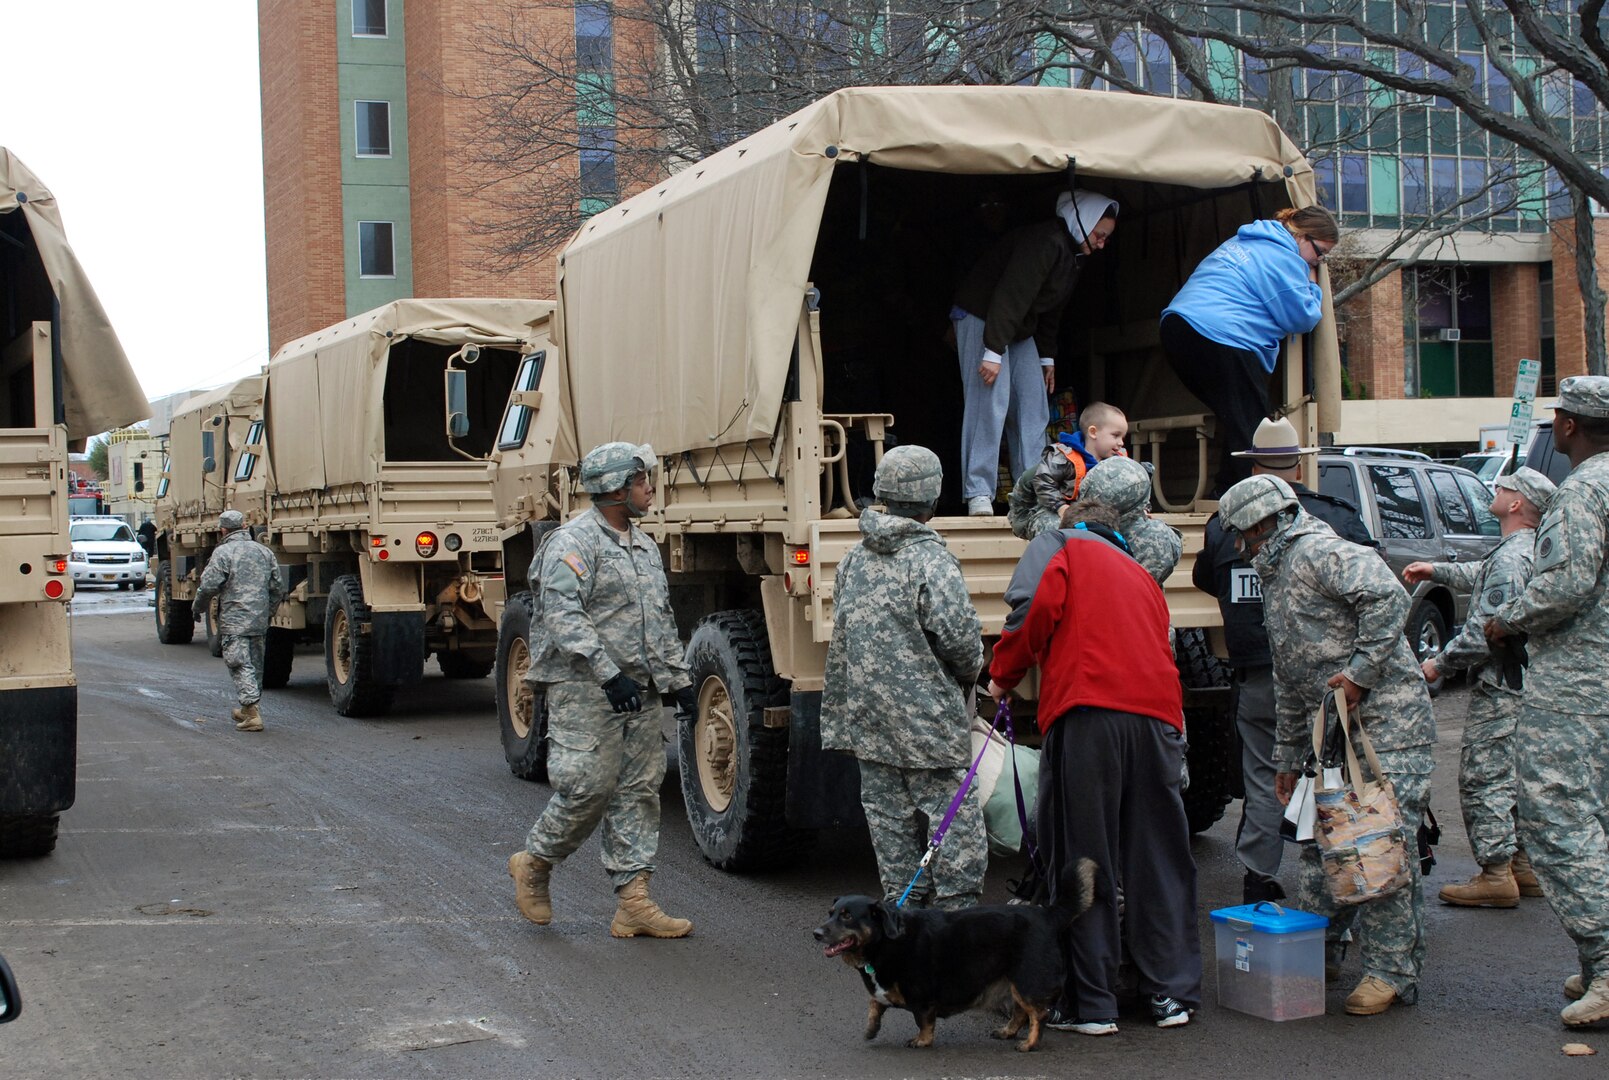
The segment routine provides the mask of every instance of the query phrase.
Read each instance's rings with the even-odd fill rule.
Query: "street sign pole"
[[[1517,466],[1517,458],[1520,447],[1529,435],[1533,414],[1535,396],[1539,380],[1541,366],[1540,361],[1531,359],[1519,359],[1514,390],[1514,400],[1507,435],[1508,441],[1512,444],[1509,464],[1504,473],[1512,473]]]

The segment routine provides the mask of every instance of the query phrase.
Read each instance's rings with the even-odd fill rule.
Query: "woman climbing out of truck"
[[[1013,478],[1038,464],[1049,422],[1048,395],[1054,391],[1054,356],[1062,312],[1077,283],[1085,257],[1104,248],[1116,226],[1119,204],[1106,195],[1081,189],[1059,195],[1054,218],[1022,225],[1005,236],[981,257],[962,282],[951,311],[964,390],[962,441],[962,490],[969,516],[992,515],[1002,433],[1009,427],[1008,448]]]
[[[1186,386],[1216,416],[1220,456],[1214,496],[1249,475],[1249,462],[1231,456],[1232,451],[1250,449],[1257,425],[1272,414],[1268,385],[1284,337],[1311,331],[1322,317],[1322,293],[1317,281],[1318,267],[1339,241],[1339,227],[1330,212],[1318,206],[1281,209],[1274,218],[1252,221],[1203,259],[1162,314],[1159,337],[1170,364]]]

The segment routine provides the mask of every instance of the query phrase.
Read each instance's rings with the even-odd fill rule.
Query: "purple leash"
[[[897,902],[896,907],[903,907],[915,885],[937,852],[973,783],[982,758],[989,744],[986,738],[984,744],[973,762],[956,794],[952,799],[948,808],[919,864],[915,874]],[[1001,699],[991,731],[1004,718],[1010,731],[1010,707],[1007,699]],[[1021,803],[1020,785],[1018,795],[1019,807]]]

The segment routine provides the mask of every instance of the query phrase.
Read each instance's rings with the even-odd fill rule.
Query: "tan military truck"
[[[576,505],[572,466],[584,450],[612,438],[651,443],[660,456],[658,505],[642,525],[662,544],[676,613],[689,637],[699,709],[680,724],[681,782],[695,837],[710,862],[735,869],[779,860],[812,828],[858,818],[854,764],[820,749],[818,722],[836,564],[855,541],[875,462],[894,440],[932,447],[946,464],[946,489],[934,524],[961,562],[988,637],[1002,631],[1005,587],[1024,545],[999,517],[959,517],[960,376],[947,316],[959,278],[994,236],[1019,223],[1051,216],[1056,196],[1075,183],[1115,197],[1122,207],[1112,244],[1089,261],[1065,319],[1056,365],[1059,386],[1122,406],[1131,420],[1131,452],[1156,464],[1157,515],[1185,533],[1185,557],[1165,586],[1177,634],[1191,735],[1191,827],[1211,825],[1231,796],[1233,742],[1222,675],[1205,644],[1220,619],[1214,599],[1191,589],[1190,571],[1212,503],[1202,498],[1217,455],[1212,418],[1184,389],[1158,349],[1158,316],[1200,259],[1247,221],[1317,199],[1310,165],[1264,113],[1147,96],[1041,88],[913,88],[840,90],[590,220],[558,256],[558,309],[539,402],[524,409],[528,438],[499,450],[495,482],[507,577],[497,692],[505,753],[516,774],[543,775],[543,705],[521,686],[531,583],[522,577],[542,533]],[[1329,304],[1315,333],[1289,342],[1277,373],[1281,404],[1309,441],[1338,426],[1339,365]]]
[[[88,436],[148,417],[149,407],[107,316],[68,244],[55,198],[39,179],[8,151],[0,146],[0,857],[45,855],[55,848],[60,813],[75,800],[77,703],[67,605],[74,593],[70,572],[68,449],[81,450]]]
[[[287,578],[288,598],[273,618],[276,663],[289,676],[289,642],[322,640],[328,688],[334,707],[345,716],[375,715],[387,711],[398,688],[419,682],[430,654],[448,678],[481,678],[493,668],[498,625],[485,597],[489,585],[501,581],[503,553],[491,491],[489,460],[510,395],[546,335],[550,301],[486,299],[415,300],[394,302],[282,346],[268,365],[264,395],[265,442],[249,444],[265,455],[268,478],[263,540],[276,551]]]
[[[217,520],[224,509],[242,510],[253,527],[265,523],[261,483],[255,488],[255,505],[244,506],[236,489],[240,471],[251,477],[259,452],[247,448],[260,445],[264,375],[259,373],[190,397],[176,410],[171,421],[163,473],[157,489],[155,520],[157,530],[153,572],[156,580],[155,627],[158,640],[167,645],[191,642],[197,620],[203,622],[209,651],[219,657],[222,649],[215,602],[207,612],[194,612],[192,602],[208,560],[220,541]]]

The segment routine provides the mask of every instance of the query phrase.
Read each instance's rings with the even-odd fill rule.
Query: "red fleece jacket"
[[[1069,710],[1084,705],[1153,717],[1182,730],[1182,690],[1168,638],[1169,615],[1162,590],[1143,567],[1111,543],[1091,534],[1048,531],[1034,541],[1020,563],[1005,597],[1014,607],[995,649],[989,675],[1006,690],[1014,687],[1035,663],[1042,669],[1038,719],[1042,733]]]

